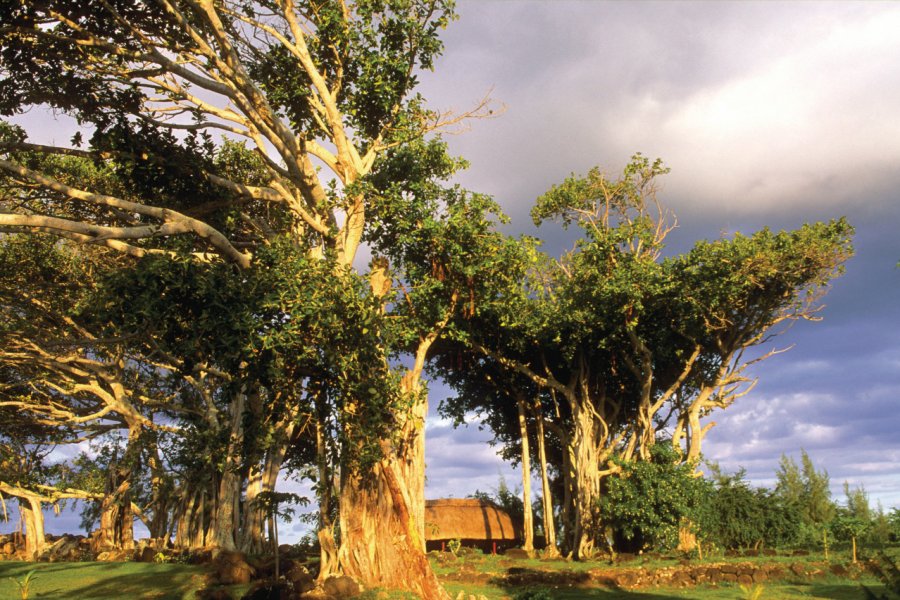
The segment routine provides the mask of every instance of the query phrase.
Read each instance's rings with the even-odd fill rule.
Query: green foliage
[[[876,560],[870,563],[870,568],[873,569],[876,576],[886,588],[886,594],[878,595],[866,586],[862,586],[867,598],[871,600],[891,600],[900,598],[900,567],[898,567],[896,560],[893,560],[882,551],[878,555]]]
[[[709,492],[709,484],[704,479],[694,476],[695,465],[681,462],[670,441],[659,441],[652,448],[650,461],[637,460],[619,463],[621,472],[607,479],[606,493],[602,495],[601,514],[605,525],[613,529],[638,549],[671,550],[678,545],[679,529],[689,523],[699,525],[703,517],[701,509]]]
[[[513,597],[514,600],[553,600],[555,597],[552,591],[547,588],[531,588],[517,592]]]
[[[702,533],[707,539],[726,549],[757,547],[762,544],[774,547],[789,544],[796,541],[799,534],[799,517],[796,507],[786,503],[776,494],[766,489],[754,489],[746,482],[743,468],[734,474],[724,474],[714,468],[714,489],[708,500]]]
[[[821,543],[823,530],[835,515],[835,505],[831,498],[828,473],[824,470],[817,471],[812,460],[805,450],[801,450],[801,460],[802,468],[790,457],[782,455],[776,474],[775,494],[787,505],[796,508],[802,521],[797,544],[809,547],[815,547]]]
[[[461,541],[458,539],[452,539],[447,542],[447,547],[451,553],[455,556],[457,555],[461,547]]]

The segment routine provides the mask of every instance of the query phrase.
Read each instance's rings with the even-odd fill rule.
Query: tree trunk
[[[205,522],[205,508],[206,496],[204,488],[196,489],[188,488],[182,492],[183,496],[178,512],[175,540],[175,546],[181,548],[200,548],[206,545],[205,535],[207,526]]]
[[[419,340],[413,365],[401,380],[400,391],[411,400],[410,409],[396,415],[400,434],[395,442],[386,439],[381,441],[382,459],[367,473],[357,473],[348,465],[342,465],[339,509],[341,542],[338,554],[341,571],[367,588],[382,587],[416,593],[426,600],[449,600],[450,596],[437,580],[425,553],[424,493],[425,473],[425,417],[427,413],[427,398],[421,389],[421,376],[429,349],[452,314],[455,297],[445,319]],[[391,287],[386,261],[377,261],[370,273],[370,285],[376,297],[383,297]]]
[[[156,433],[147,431],[148,440],[146,450],[147,462],[151,475],[151,497],[152,515],[148,527],[151,537],[157,540],[164,539],[169,528],[169,513],[171,497],[170,480],[163,467],[160,459]]]
[[[287,449],[294,431],[295,427],[292,413],[281,422],[277,424],[276,440],[266,453],[262,468],[252,474],[248,483],[244,507],[243,522],[240,533],[240,546],[242,551],[249,554],[261,554],[265,548],[265,540],[263,534],[262,525],[265,519],[265,511],[261,510],[254,502],[260,493],[274,491]]]
[[[572,440],[572,451],[566,454],[575,460],[573,464],[567,466],[574,483],[572,547],[572,557],[577,560],[589,559],[593,556],[596,546],[595,541],[599,520],[600,481],[599,468],[599,453],[596,441],[596,423],[590,408],[574,402],[573,408],[574,434]]]
[[[524,397],[517,397],[517,403],[518,417],[521,440],[521,455],[523,486],[523,549],[530,554],[534,551],[534,531],[531,501],[531,485],[530,452],[526,418],[526,410]]]
[[[437,580],[422,548],[424,541],[421,537],[420,530],[410,509],[412,488],[399,474],[406,470],[398,467],[406,457],[388,454],[371,472],[361,476],[342,473],[342,490],[340,504],[341,545],[338,553],[343,573],[353,578],[367,588],[380,587],[414,592],[426,600],[448,600],[449,596]]]
[[[426,600],[449,600],[449,596],[438,581],[425,555],[424,520],[424,418],[427,411],[427,400],[420,396],[414,401],[396,447],[387,441],[382,442],[383,459],[368,473],[358,474],[345,467],[341,473],[340,520],[341,542],[338,555],[342,572],[368,588],[379,587],[414,592]],[[402,386],[405,393],[418,395],[418,372],[414,369],[404,377]]]
[[[40,555],[47,546],[44,525],[44,519],[40,498],[30,496],[26,498],[19,498],[19,509],[25,528],[26,554],[30,560],[37,560]]]
[[[130,480],[131,470],[126,468],[119,469],[114,463],[110,468],[105,496],[101,503],[99,536],[96,545],[96,550],[105,549],[130,550],[134,548],[133,523],[134,519],[131,507]]]
[[[334,480],[329,458],[322,416],[316,422],[318,485],[317,492],[319,499],[319,511],[317,532],[320,548],[320,566],[318,580],[322,583],[329,578],[340,574],[340,566],[338,556],[338,550],[334,537],[334,523],[332,519]]]
[[[207,535],[207,544],[225,550],[235,550],[237,546],[239,523],[239,506],[243,484],[243,477],[240,471],[243,437],[243,420],[246,397],[243,392],[237,394],[231,404],[231,422],[229,442],[226,451],[225,464],[221,473]]]
[[[541,474],[542,492],[543,526],[545,541],[545,547],[544,552],[546,556],[553,557],[558,556],[558,551],[552,499],[548,475],[546,453],[544,439],[544,430],[543,413],[539,400],[535,398],[533,408],[537,430],[537,440]]]

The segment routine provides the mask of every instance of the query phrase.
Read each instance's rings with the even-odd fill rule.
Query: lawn
[[[117,600],[121,599],[190,600],[203,585],[205,569],[199,566],[176,564],[86,562],[82,563],[42,563],[0,562],[0,600],[20,598],[15,580],[22,581],[31,570],[37,573],[31,587],[30,600]],[[454,599],[459,594],[483,596],[490,600],[509,600],[530,589],[545,589],[551,598],[561,600],[666,600],[685,599],[708,600],[741,600],[748,595],[735,584],[706,585],[687,588],[654,588],[631,590],[606,587],[548,586],[530,588],[504,585],[502,579],[511,565],[521,568],[575,573],[600,565],[596,563],[547,562],[534,560],[512,561],[499,556],[474,555],[453,561],[433,561],[435,569]],[[865,584],[878,593],[885,591],[872,576],[863,576],[857,581],[830,576],[810,580],[793,578],[765,583],[759,600],[797,600],[802,599],[863,600],[865,596],[859,584]],[[406,599],[407,595],[370,593],[364,595],[364,600],[375,598]],[[630,566],[666,566],[667,561],[648,561]],[[234,586],[231,591],[238,599],[248,586]]]
[[[203,586],[203,569],[196,566],[176,564],[160,564],[129,562],[37,563],[15,562],[0,562],[0,600],[20,598],[18,586],[14,580],[23,581],[30,570],[35,570],[36,576],[32,583],[29,599],[88,600],[136,599],[171,600],[193,599],[195,591]]]

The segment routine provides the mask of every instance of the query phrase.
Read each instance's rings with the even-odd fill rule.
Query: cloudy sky
[[[767,361],[754,371],[761,381],[754,391],[727,411],[717,414],[703,451],[730,471],[745,466],[753,483],[771,485],[782,452],[798,458],[802,447],[829,473],[835,497],[843,500],[842,482],[865,486],[873,503],[900,507],[900,271],[900,68],[900,5],[887,3],[569,2],[461,1],[460,18],[446,33],[446,54],[423,80],[424,92],[435,107],[465,109],[488,93],[506,109],[498,118],[472,123],[470,130],[450,138],[451,148],[472,163],[459,180],[470,188],[493,195],[513,218],[511,231],[534,233],[528,215],[533,199],[572,172],[582,173],[596,164],[615,174],[634,152],[663,159],[672,172],[663,179],[662,201],[678,215],[679,227],[669,238],[671,251],[682,252],[696,240],[739,231],[748,233],[765,226],[790,229],[804,222],[846,216],[856,228],[856,255],[826,297],[821,323],[799,323],[775,343],[794,348]],[[500,461],[485,443],[492,436],[473,425],[456,431],[434,415],[428,427],[428,496],[459,496],[496,487],[501,472],[512,485],[521,476]],[[549,251],[559,251],[570,243],[556,230],[541,230]],[[448,392],[434,385],[432,405]]]
[[[424,74],[422,90],[435,108],[465,110],[489,92],[496,102],[498,117],[472,123],[469,131],[449,138],[452,150],[472,162],[459,181],[473,190],[494,195],[513,220],[509,231],[535,233],[527,214],[536,197],[572,172],[582,173],[596,164],[615,174],[635,151],[664,160],[672,172],[664,178],[661,198],[678,216],[679,228],[669,237],[671,252],[685,251],[696,240],[739,231],[749,233],[764,226],[782,228],[845,215],[856,228],[856,254],[827,297],[821,323],[800,323],[776,343],[794,348],[758,367],[759,385],[736,405],[719,415],[703,449],[729,471],[744,466],[754,483],[771,486],[781,453],[798,456],[802,447],[830,474],[835,497],[842,499],[841,484],[861,485],[887,508],[900,505],[900,268],[900,59],[900,3],[661,2],[465,1],[458,2],[460,19],[445,32],[446,50],[434,73]],[[501,474],[514,486],[521,475],[498,459],[477,424],[454,430],[432,410],[448,391],[435,383],[428,429],[428,497],[462,496],[495,488]],[[541,229],[548,251],[558,252],[570,243],[557,229]],[[47,522],[49,531],[71,530],[78,517],[69,512]]]

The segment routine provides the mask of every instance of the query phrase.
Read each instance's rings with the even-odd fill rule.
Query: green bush
[[[680,458],[670,443],[660,441],[651,448],[651,461],[638,461],[620,462],[621,472],[607,480],[607,488],[601,499],[601,514],[605,526],[613,530],[617,537],[625,541],[628,550],[640,550],[650,548],[662,551],[674,549],[678,543],[680,528],[687,522],[697,524],[701,519],[700,508],[709,492],[709,482],[694,476],[695,465],[680,462]]]

